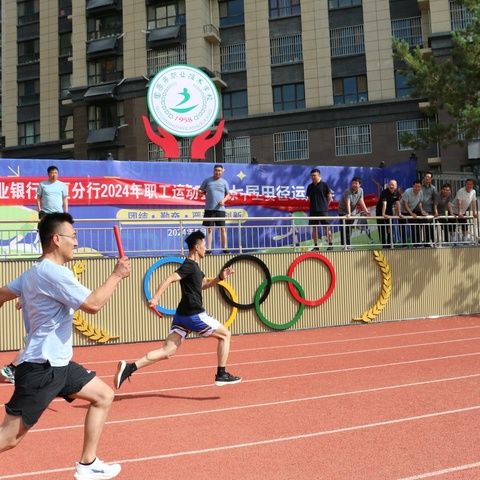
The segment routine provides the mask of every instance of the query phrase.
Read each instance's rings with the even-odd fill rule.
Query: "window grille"
[[[397,39],[406,41],[410,47],[420,46],[422,49],[423,45],[423,38],[421,20],[421,16],[394,20],[391,23],[392,36]]]
[[[271,65],[277,65],[286,64],[303,61],[302,40],[302,35],[294,35],[290,36],[286,36],[277,38],[270,38],[270,45]]]
[[[172,159],[166,159],[163,149],[155,143],[151,142],[148,143],[148,161],[159,161],[172,160],[182,162],[190,162],[190,153],[191,139],[189,138],[179,139],[178,141],[180,156],[180,158]]]
[[[469,24],[473,23],[474,16],[472,12],[467,11],[466,6],[458,4],[455,0],[450,0],[449,4],[450,12],[451,27],[452,31],[463,29]]]
[[[335,150],[336,156],[344,156],[371,153],[372,149],[371,144],[371,127],[368,123],[364,125],[348,126],[335,128]]]
[[[301,160],[305,160],[309,158],[308,130],[301,130],[299,131],[295,131],[276,133],[273,136],[274,150],[274,161],[279,162]]]
[[[223,139],[223,158],[225,163],[250,163],[251,154],[250,145],[250,137],[246,136],[245,137],[227,138]]]
[[[157,72],[170,65],[175,64],[187,64],[186,44],[183,44],[178,46],[160,50],[151,50],[147,51],[147,70],[149,76],[154,76]]]
[[[366,53],[365,52],[364,30],[363,25],[358,25],[356,26],[344,27],[330,30],[330,40],[331,56],[332,58]]]
[[[419,131],[429,129],[429,119],[423,118],[425,119],[418,119],[399,121],[397,123],[397,142],[399,151],[410,150],[412,148],[402,145],[400,139],[402,134],[409,133],[417,137]]]
[[[242,71],[246,71],[246,56],[245,43],[240,44],[224,45],[220,46],[221,73],[228,73]]]

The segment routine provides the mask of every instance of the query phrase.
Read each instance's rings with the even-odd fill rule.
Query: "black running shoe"
[[[215,376],[215,380],[214,384],[217,386],[222,386],[231,384],[235,384],[241,382],[242,378],[238,377],[232,375],[227,372],[224,373],[224,374]]]
[[[230,254],[231,253],[230,250],[226,249],[224,249],[223,252],[223,254]]]
[[[211,255],[212,254],[212,250],[206,250],[205,254],[207,255]]]
[[[132,366],[135,364],[127,363],[123,360],[119,362],[117,367],[117,371],[114,377],[114,385],[116,389],[119,389],[124,381],[131,376],[133,372]]]

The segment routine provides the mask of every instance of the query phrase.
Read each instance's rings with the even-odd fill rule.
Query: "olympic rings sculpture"
[[[225,325],[227,328],[231,325],[236,317],[238,309],[246,309],[255,308],[257,314],[262,322],[272,329],[281,330],[289,328],[299,320],[306,306],[318,306],[325,302],[333,293],[336,283],[336,277],[334,267],[326,257],[317,252],[308,252],[299,256],[293,261],[288,270],[288,275],[281,275],[272,277],[266,264],[260,259],[252,255],[242,254],[231,259],[221,268],[220,274],[226,268],[240,261],[249,261],[258,265],[265,275],[265,279],[256,290],[253,303],[247,304],[239,303],[237,296],[231,285],[222,280],[218,285],[223,299],[232,307],[232,311]],[[326,293],[317,299],[313,300],[306,299],[304,290],[301,286],[292,276],[295,269],[299,263],[309,258],[319,260],[327,266],[330,274],[330,284]],[[294,299],[298,301],[300,306],[294,317],[285,323],[276,323],[267,319],[263,314],[260,307],[270,293],[272,284],[280,281],[287,282],[289,290]],[[152,298],[149,289],[149,282],[154,270],[167,263],[183,264],[185,258],[175,257],[165,257],[152,265],[147,272],[144,279],[144,293],[148,301]],[[175,310],[156,305],[157,311],[171,315],[175,314]]]

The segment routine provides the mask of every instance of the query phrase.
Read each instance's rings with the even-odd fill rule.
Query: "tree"
[[[401,138],[401,143],[415,149],[427,149],[433,144],[439,144],[443,149],[451,145],[462,145],[479,137],[480,129],[480,3],[476,0],[457,0],[458,5],[464,5],[466,10],[472,17],[465,28],[452,32],[453,45],[451,59],[425,58],[419,47],[411,49],[405,41],[393,40],[394,58],[403,61],[405,68],[399,72],[406,77],[406,86],[411,87],[410,97],[425,99],[428,103],[426,114],[434,119],[426,130],[420,130],[414,135],[406,132]],[[448,123],[437,121],[441,112],[445,112],[452,121]],[[463,135],[459,138],[460,131]]]

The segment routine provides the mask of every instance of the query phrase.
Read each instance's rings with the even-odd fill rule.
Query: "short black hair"
[[[318,168],[315,168],[311,170],[310,174],[318,173],[320,175],[321,172],[320,171]]]
[[[217,168],[221,168],[222,170],[224,169],[223,165],[219,164],[215,164],[214,166],[214,170]]]
[[[49,173],[53,170],[55,170],[59,171],[58,167],[53,165],[49,166],[47,169],[47,173]]]
[[[47,247],[49,242],[53,236],[57,231],[62,224],[67,223],[73,224],[74,222],[72,216],[68,213],[59,212],[55,213],[47,214],[43,216],[38,225],[38,231],[43,250]]]
[[[360,177],[355,176],[355,177],[352,178],[351,183],[355,181],[359,183],[361,186],[362,182],[362,181]]]
[[[193,250],[196,244],[200,242],[204,239],[205,239],[205,234],[200,230],[199,230],[192,232],[185,240],[185,241],[189,249],[189,251]]]
[[[413,183],[413,185],[420,184],[420,186],[422,182],[421,181],[417,179],[417,181],[416,179]]]

